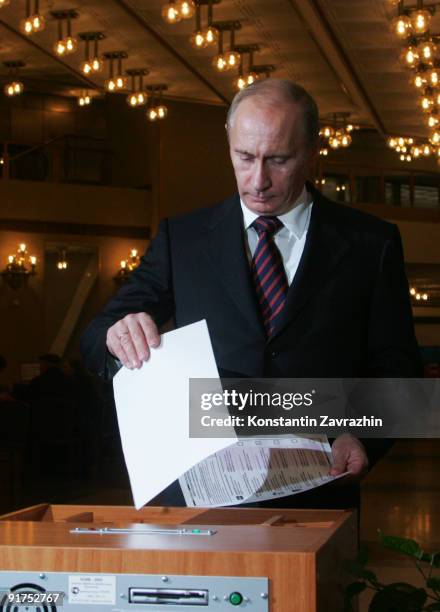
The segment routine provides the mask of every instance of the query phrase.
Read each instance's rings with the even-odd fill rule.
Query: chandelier
[[[328,156],[329,148],[333,150],[349,147],[352,143],[352,132],[360,127],[348,122],[349,113],[333,113],[331,119],[321,127],[319,134],[321,138],[321,143],[320,154],[323,156]]]
[[[1,274],[3,278],[11,288],[16,289],[20,288],[27,280],[32,275],[36,275],[36,266],[37,260],[36,256],[28,254],[26,243],[20,243],[16,253],[8,255],[8,262]]]

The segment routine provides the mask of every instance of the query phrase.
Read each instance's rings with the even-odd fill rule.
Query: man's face
[[[247,207],[258,215],[277,215],[285,213],[300,194],[317,153],[306,141],[300,108],[296,104],[280,101],[278,105],[265,103],[258,97],[244,99],[236,109],[229,132],[230,153],[240,196]]]

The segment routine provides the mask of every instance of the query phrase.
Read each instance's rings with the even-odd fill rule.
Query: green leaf
[[[427,579],[427,587],[436,590],[440,590],[440,577],[433,576]]]
[[[418,544],[415,540],[390,536],[385,536],[379,531],[380,540],[384,547],[419,559],[423,553]]]
[[[370,604],[369,612],[422,612],[422,610],[427,598],[427,592],[423,589],[419,589],[407,583],[394,583],[387,586],[382,590],[376,593]]]
[[[345,597],[344,604],[344,612],[354,612],[354,608],[352,604],[352,599],[356,596],[363,592],[367,587],[365,582],[356,581],[348,585],[345,590],[344,597]]]

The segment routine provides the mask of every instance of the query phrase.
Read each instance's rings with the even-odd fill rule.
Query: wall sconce
[[[109,78],[105,82],[105,87],[108,92],[116,92],[121,90],[126,87],[126,79],[123,74],[122,65],[122,60],[128,57],[127,53],[124,51],[117,51],[113,52],[104,53],[104,57],[109,63]],[[117,75],[114,74],[114,61],[117,60]]]
[[[77,40],[72,36],[71,27],[71,20],[78,17],[78,13],[74,10],[67,10],[63,11],[53,11],[49,14],[58,22],[58,38],[54,45],[54,51],[57,56],[64,56],[72,53],[77,50]],[[67,25],[66,30],[66,36],[63,36],[63,24],[65,21]]]
[[[131,69],[126,71],[127,75],[131,78],[131,92],[126,99],[129,106],[133,108],[144,105],[148,102],[148,93],[144,90],[143,79],[149,72],[147,69]]]
[[[131,249],[129,257],[125,260],[121,260],[119,269],[115,276],[113,277],[115,282],[119,285],[127,281],[129,276],[131,272],[139,266],[140,262],[140,258],[138,253],[138,249]]]
[[[10,1],[11,0],[0,0],[0,8],[4,7],[5,6],[9,5]]]
[[[45,20],[43,16],[39,13],[39,0],[33,0],[33,11],[31,7],[32,0],[26,0],[26,18],[20,22],[20,29],[24,34],[29,35],[41,31],[45,28]]]
[[[9,77],[10,81],[5,84],[4,89],[4,93],[9,97],[13,97],[19,95],[24,92],[24,87],[23,83],[19,80],[18,75],[20,69],[26,66],[23,61],[6,61],[2,63],[9,71]]]
[[[87,76],[93,73],[99,72],[102,68],[102,61],[99,56],[99,41],[103,40],[106,36],[101,32],[85,32],[78,35],[80,39],[84,41],[85,45],[85,58],[80,67],[82,73]],[[91,57],[90,48],[90,43],[94,42],[93,57]]]
[[[37,258],[33,255],[28,254],[25,242],[18,245],[17,254],[12,254],[8,256],[8,262],[5,268],[1,273],[3,278],[12,289],[17,289],[24,285],[30,275],[36,275],[36,268]]]

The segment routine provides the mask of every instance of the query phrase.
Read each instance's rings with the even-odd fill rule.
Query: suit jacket
[[[267,341],[256,298],[245,248],[242,213],[238,194],[215,206],[161,222],[156,238],[127,283],[89,326],[82,339],[82,349],[87,367],[105,376],[108,361],[105,341],[107,329],[126,314],[144,311],[150,314],[159,326],[173,317],[177,328],[206,318],[218,367],[222,376],[307,378],[312,377],[408,377],[421,375],[419,356],[415,337],[399,232],[395,225],[329,200],[309,186],[314,202],[305,247],[296,275],[289,289],[283,316],[273,336]]]

